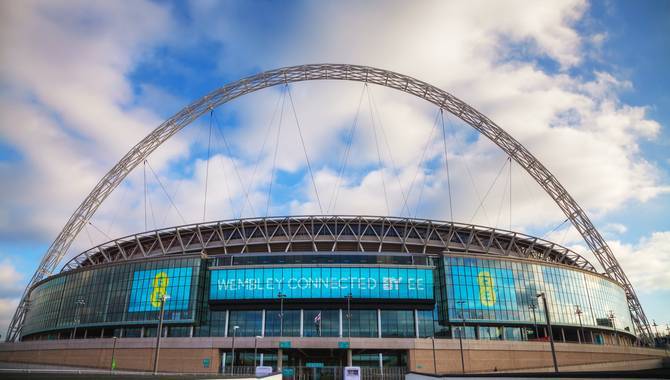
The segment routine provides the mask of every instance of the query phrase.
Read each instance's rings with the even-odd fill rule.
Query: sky
[[[636,289],[649,319],[663,326],[670,322],[670,97],[670,48],[670,4],[666,1],[429,1],[305,2],[239,1],[34,1],[0,2],[0,332],[4,332],[23,290],[48,246],[95,184],[133,145],[181,108],[231,81],[269,69],[309,63],[346,63],[373,66],[409,75],[444,89],[488,116],[530,150],[558,179],[584,209],[608,243]],[[599,265],[560,210],[518,164],[509,164],[503,151],[455,117],[409,95],[373,85],[350,82],[319,81],[265,89],[224,104],[180,131],[138,166],[105,201],[71,247],[61,264],[98,243],[137,232],[201,221],[255,216],[323,213],[391,215],[448,220],[511,229],[551,240],[574,250]]]

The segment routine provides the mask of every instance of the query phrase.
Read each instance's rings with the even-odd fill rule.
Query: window
[[[415,337],[414,320],[414,312],[411,310],[381,310],[381,323],[382,337]]]
[[[291,336],[295,337],[300,336],[300,310],[284,310],[283,315],[283,322],[279,315],[281,310],[275,309],[271,309],[266,311],[265,320],[265,336]]]
[[[228,336],[233,336],[234,326],[238,326],[236,336],[257,336],[261,334],[262,311],[245,311],[231,310],[229,314],[228,332]]]

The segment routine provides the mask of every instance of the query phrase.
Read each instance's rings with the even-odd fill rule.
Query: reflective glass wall
[[[444,290],[438,296],[438,303],[442,309],[441,317],[446,314],[449,321],[457,323],[463,320],[469,323],[480,322],[525,323],[523,324],[545,323],[544,310],[536,295],[542,291],[546,294],[552,323],[556,324],[580,326],[580,320],[584,326],[603,327],[612,327],[630,332],[634,331],[627,303],[623,289],[609,280],[583,271],[548,265],[509,260],[480,258],[445,256],[438,283]],[[486,331],[486,336],[502,336],[502,331]]]
[[[28,311],[22,331],[24,335],[46,330],[67,329],[76,326],[85,326],[154,323],[159,317],[162,296],[166,296],[164,307],[164,320],[169,321],[189,322],[194,319],[195,303],[199,287],[200,258],[181,258],[140,262],[132,262],[67,273],[49,280],[39,285],[31,292]]]

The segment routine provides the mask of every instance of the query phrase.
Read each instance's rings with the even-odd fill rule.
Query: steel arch
[[[213,91],[192,103],[164,122],[137,144],[102,178],[69,219],[62,230],[46,252],[24,292],[10,324],[6,337],[6,341],[15,341],[20,335],[21,327],[26,311],[29,291],[32,286],[52,273],[78,234],[106,198],[136,166],[160,145],[180,130],[210,110],[243,95],[276,85],[315,80],[342,80],[372,83],[409,93],[432,103],[461,119],[497,145],[527,171],[552,198],[580,233],[604,269],[606,274],[624,287],[630,310],[638,332],[647,340],[651,335],[651,329],[634,289],[608,245],[583,210],[553,175],[527,149],[504,130],[480,112],[449,93],[429,84],[411,77],[386,70],[365,66],[342,64],[311,64],[277,69],[264,72],[235,81]]]

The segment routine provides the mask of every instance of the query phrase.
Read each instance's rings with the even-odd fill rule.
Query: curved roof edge
[[[546,240],[517,232],[478,225],[423,219],[397,217],[342,215],[306,215],[236,219],[190,224],[143,232],[108,241],[79,254],[65,264],[61,272],[102,264],[136,259],[199,253],[210,255],[220,254],[306,251],[324,252],[343,251],[374,252],[390,251],[436,255],[446,251],[465,253],[475,253],[533,259],[566,265],[597,273],[595,267],[581,255],[565,247]]]

